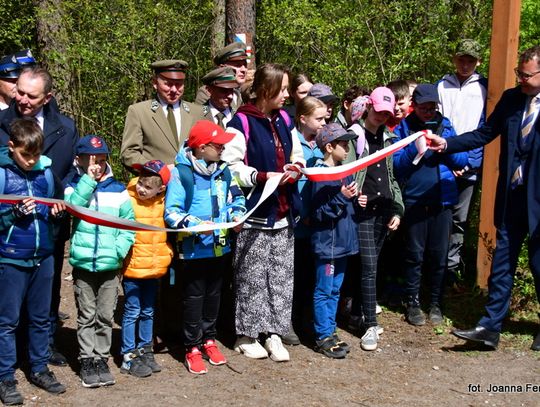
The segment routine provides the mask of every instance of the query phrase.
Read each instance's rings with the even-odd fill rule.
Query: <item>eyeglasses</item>
[[[222,152],[225,148],[226,147],[222,144],[220,144],[208,143],[207,146],[211,147],[217,151],[218,152]]]
[[[439,110],[438,109],[437,107],[423,107],[417,106],[416,109],[422,113],[426,114],[430,114],[434,113]]]
[[[540,73],[540,70],[533,73],[526,73],[521,71],[517,68],[515,68],[514,71],[517,78],[524,81],[527,81],[536,75]]]

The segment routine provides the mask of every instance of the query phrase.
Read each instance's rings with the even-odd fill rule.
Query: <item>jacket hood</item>
[[[447,74],[443,76],[442,81],[446,81],[448,82],[453,86],[457,87],[461,87],[474,82],[477,82],[483,78],[483,76],[477,72],[474,72],[473,74],[462,83],[460,83],[455,73],[451,74]]]
[[[250,102],[244,105],[240,106],[237,112],[256,117],[266,119],[267,117],[262,111],[257,108],[255,104]],[[272,112],[272,120],[278,113],[279,115],[279,109]]]

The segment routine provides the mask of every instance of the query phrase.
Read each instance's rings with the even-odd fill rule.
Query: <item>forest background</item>
[[[219,16],[216,5],[223,7],[224,0],[4,0],[0,4],[0,56],[28,47],[51,72],[55,81],[55,90],[62,110],[76,120],[80,134],[97,134],[106,138],[112,149],[111,162],[118,177],[126,179],[128,175],[119,164],[119,149],[128,105],[152,97],[150,62],[161,59],[183,59],[190,63],[184,99],[191,102],[201,82],[201,78],[212,68],[211,47],[221,41],[225,46],[225,33],[216,33],[214,24]],[[474,38],[483,46],[483,59],[479,71],[486,76],[489,68],[492,1],[480,0],[286,0],[251,0],[255,6],[256,34],[253,38],[257,63],[274,62],[286,64],[295,72],[307,72],[314,81],[329,84],[338,96],[352,84],[374,87],[398,78],[413,79],[419,82],[434,82],[453,70],[451,59],[456,43],[463,38]],[[539,44],[540,36],[540,7],[537,0],[522,0],[520,50]],[[518,284],[518,301],[525,304],[534,299],[534,285],[529,273]],[[469,250],[473,257],[477,237],[473,232]],[[525,251],[521,261],[522,269],[526,269],[527,256]]]

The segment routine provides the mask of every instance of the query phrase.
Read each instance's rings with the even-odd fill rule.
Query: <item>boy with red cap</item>
[[[173,256],[173,251],[171,245],[167,240],[167,233],[158,231],[152,232],[136,232],[135,242],[124,263],[123,278],[122,282],[124,291],[124,310],[122,322],[122,340],[121,351],[123,358],[121,372],[130,374],[136,377],[146,377],[161,370],[154,357],[152,346],[154,311],[154,306],[158,289],[159,278],[166,274]],[[128,185],[127,190],[130,195],[136,221],[160,227],[164,227],[165,190],[170,178],[170,172],[166,164],[159,160],[151,160],[142,165],[133,165],[140,173],[139,177],[132,179]]]
[[[222,223],[239,220],[246,211],[245,200],[241,190],[232,176],[227,164],[220,159],[225,144],[232,140],[235,135],[227,132],[218,125],[208,121],[198,121],[191,130],[186,145],[178,154],[165,200],[165,221],[172,228],[184,228],[204,224]],[[219,350],[215,341],[216,333],[216,322],[219,309],[222,280],[226,262],[225,257],[230,251],[228,229],[218,229],[199,233],[180,233],[177,249],[183,264],[183,331],[186,350],[185,364],[190,372],[196,374],[208,373],[202,358],[202,351],[212,365],[220,365],[226,363],[226,359]],[[240,224],[234,230],[242,229]]]

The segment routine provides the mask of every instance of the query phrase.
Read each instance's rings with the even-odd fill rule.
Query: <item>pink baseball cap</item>
[[[369,95],[370,102],[376,112],[380,112],[385,111],[390,112],[394,116],[395,98],[393,92],[389,88],[385,87],[378,87]]]

